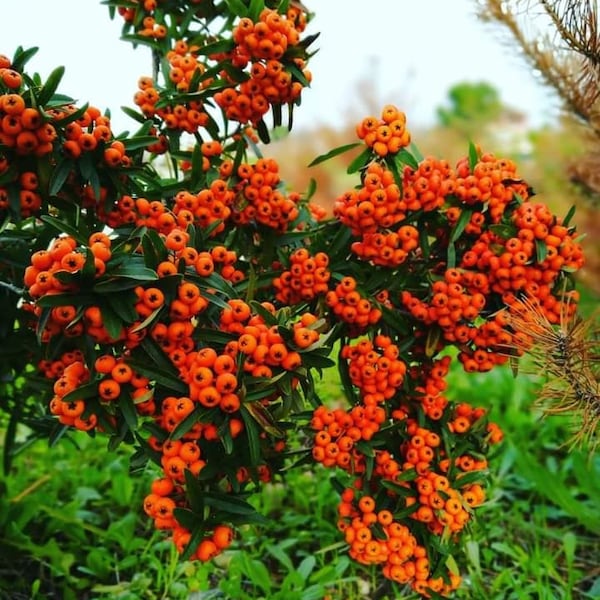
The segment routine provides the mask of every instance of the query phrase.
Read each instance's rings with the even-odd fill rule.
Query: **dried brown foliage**
[[[593,452],[600,444],[600,327],[595,316],[584,318],[576,311],[573,316],[567,317],[569,311],[564,310],[559,323],[553,325],[535,302],[525,298],[510,307],[510,323],[513,329],[521,334],[517,338],[517,345],[511,349],[518,354],[528,354],[531,360],[530,366],[525,369],[546,379],[536,402],[546,415],[565,415],[573,419],[573,435],[566,445],[573,447],[586,447]]]

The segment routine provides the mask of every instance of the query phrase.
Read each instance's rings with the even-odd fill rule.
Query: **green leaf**
[[[479,161],[479,157],[476,145],[471,141],[469,144],[468,154],[469,164],[470,171],[472,172]]]
[[[81,106],[72,112],[64,113],[64,116],[61,116],[60,120],[60,124],[61,128],[63,128],[70,123],[78,120],[83,117],[89,107],[89,103],[86,103]]]
[[[74,162],[69,158],[65,157],[52,169],[52,173],[49,182],[49,195],[54,196],[58,194],[66,180],[68,178],[74,167]]]
[[[37,100],[38,105],[44,107],[52,97],[57,89],[64,74],[65,70],[65,66],[59,66],[52,71],[38,95]]]
[[[146,256],[146,252],[152,247],[152,255],[155,257],[156,263],[166,260],[168,255],[168,251],[163,240],[158,233],[158,232],[152,229],[147,229],[142,237],[142,242],[146,264],[150,264]]]
[[[330,159],[336,156],[338,156],[350,150],[355,148],[361,144],[359,142],[355,142],[338,147],[326,153],[319,156],[311,161],[307,166],[310,167],[317,165]]]
[[[271,597],[271,576],[265,564],[257,559],[253,559],[246,553],[240,553],[239,555],[243,571],[252,583],[260,587],[266,596],[262,596],[266,598]]]
[[[63,293],[65,294],[53,294],[44,296],[38,299],[36,303],[39,306],[45,308],[50,308],[59,306],[72,305],[77,307],[82,306],[87,306],[92,305],[96,302],[96,298],[91,294]]]
[[[248,17],[254,21],[255,23],[259,21],[261,12],[265,9],[265,5],[264,0],[251,0],[248,10]]]
[[[465,228],[470,221],[473,214],[473,209],[463,209],[456,224],[452,229],[450,237],[450,241],[451,243],[456,241],[464,231]]]
[[[13,56],[11,63],[13,69],[19,72],[23,72],[24,68],[26,64],[38,51],[40,47],[33,47],[24,50],[20,45],[19,47]]]
[[[225,513],[229,513],[239,515],[254,515],[257,511],[253,506],[244,500],[236,497],[230,494],[222,493],[214,491],[207,491],[204,496],[205,504]]]
[[[169,437],[174,440],[180,439],[183,436],[200,420],[201,415],[205,412],[202,406],[197,405],[191,413],[180,422],[178,423],[176,427],[171,433]]]
[[[392,173],[394,177],[394,180],[397,186],[402,190],[403,182],[403,177],[399,168],[402,163],[396,160],[394,156],[389,156],[385,158],[385,163],[387,167]]]
[[[178,377],[178,373],[167,355],[163,351],[161,348],[151,337],[147,336],[142,340],[139,349],[143,351],[146,356],[145,358],[150,359],[151,364],[160,370],[170,374],[174,377]]]
[[[346,247],[348,247],[352,238],[351,230],[347,227],[340,226],[338,221],[338,228],[330,243],[328,250],[328,254],[335,257],[344,256],[341,251]],[[326,239],[330,239],[329,235]]]
[[[254,422],[258,424],[262,430],[275,437],[281,438],[285,436],[285,432],[279,428],[268,411],[261,402],[245,402],[241,407],[242,416],[245,422],[250,415]]]
[[[199,515],[188,509],[180,508],[178,507],[174,509],[174,515],[179,523],[191,531],[199,531],[200,533],[194,541],[194,534],[188,545],[190,549],[196,549],[199,542],[205,533],[205,528]]]
[[[256,130],[260,140],[266,144],[270,144],[270,137],[269,130],[263,118],[261,118],[256,125]]]
[[[307,88],[310,87],[310,81],[306,77],[302,71],[295,64],[291,63],[286,66],[286,69],[293,75],[293,79],[301,83],[303,87]]]
[[[64,221],[49,215],[41,215],[40,219],[60,233],[69,235],[75,239],[81,246],[87,246],[87,241],[89,238],[89,232],[82,233],[81,229],[77,229],[68,223]]]
[[[419,163],[420,163],[424,160],[424,156],[423,155],[413,141],[410,145],[411,152],[418,162]]]
[[[287,553],[286,553],[281,544],[276,545],[270,544],[266,546],[266,551],[270,554],[283,565],[286,570],[290,571],[290,572],[294,570],[294,566],[293,562]]]
[[[105,304],[100,307],[104,326],[112,339],[118,339],[122,334],[124,325],[123,321],[109,305]]]
[[[227,5],[231,14],[241,17],[248,17],[249,10],[242,0],[224,0]]]
[[[114,312],[124,324],[128,324],[132,323],[138,319],[138,314],[134,307],[134,302],[135,298],[130,294],[113,294],[105,297],[107,303]]]
[[[121,110],[129,117],[138,122],[142,124],[147,121],[147,117],[141,113],[127,106],[120,106]]]
[[[202,515],[204,511],[204,490],[198,478],[194,476],[192,472],[185,468],[184,474],[186,486],[186,495],[189,501],[190,507],[193,512],[198,515]]]
[[[367,147],[350,163],[346,170],[347,174],[352,174],[364,168],[371,158],[372,156],[372,150]]]
[[[266,325],[269,326],[277,325],[278,323],[276,315],[274,315],[268,310],[259,302],[254,300],[249,303],[253,311],[264,320]]]
[[[133,369],[142,375],[148,377],[151,381],[155,381],[157,385],[159,385],[167,389],[180,394],[189,394],[189,387],[176,375],[169,371],[158,370],[154,365],[142,364],[136,361],[129,361],[129,363]],[[148,339],[147,335],[144,340]]]
[[[456,481],[459,482],[461,487],[463,486],[470,485],[476,483],[484,483],[485,479],[486,479],[487,471],[479,470],[475,470],[457,476]]]
[[[451,269],[455,268],[456,264],[456,249],[454,243],[450,242],[448,246],[447,253],[447,269]]]
[[[416,171],[419,167],[419,163],[415,157],[405,148],[402,148],[396,155],[397,160],[401,163],[407,165]]]
[[[140,285],[139,280],[128,278],[110,278],[98,281],[94,286],[93,291],[99,294],[108,294],[116,292],[121,292],[126,290],[130,290]]]
[[[120,396],[119,401],[119,407],[126,423],[131,431],[137,430],[138,424],[138,415],[133,400],[128,392]]]
[[[570,223],[570,222],[574,215],[576,211],[576,206],[572,205],[563,220],[562,225],[566,227],[568,227]]]
[[[307,555],[301,562],[296,571],[300,576],[305,583],[313,571],[316,565],[316,559],[314,555]]]
[[[97,398],[98,396],[98,381],[93,381],[79,387],[72,391],[67,394],[62,398],[63,402],[70,402],[75,401],[80,399]]]
[[[154,281],[158,280],[158,274],[153,270],[142,265],[131,259],[128,263],[120,265],[119,267],[111,271],[111,277],[122,278],[128,278],[138,281]]]
[[[254,404],[249,404],[247,405],[242,405],[240,412],[245,425],[248,442],[250,461],[250,466],[257,466],[260,462],[261,459],[259,430],[257,426],[257,421],[248,406],[257,406]]]
[[[547,245],[545,241],[541,239],[536,239],[535,241],[536,255],[536,259],[538,263],[542,263],[545,259],[547,257],[548,251]]]

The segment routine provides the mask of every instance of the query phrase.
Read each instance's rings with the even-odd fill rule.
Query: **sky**
[[[308,65],[312,73],[312,86],[303,92],[302,105],[295,112],[294,129],[312,128],[316,123],[335,127],[350,115],[364,117],[365,94],[379,105],[394,104],[406,113],[409,124],[425,127],[434,123],[438,107],[447,103],[448,89],[460,82],[488,82],[496,88],[505,104],[526,114],[532,127],[553,122],[558,114],[558,101],[550,90],[535,78],[530,67],[496,26],[484,23],[475,16],[475,0],[303,0],[315,15],[308,32],[321,34],[311,48],[319,50]],[[28,64],[28,69],[46,77],[57,65],[65,66],[65,73],[59,91],[72,97],[80,104],[88,102],[102,110],[111,109],[113,131],[135,130],[138,125],[120,111],[123,105],[131,106],[139,76],[151,74],[150,52],[146,47],[135,49],[128,43],[119,39],[122,23],[119,16],[111,21],[107,7],[98,0],[4,0],[2,9],[3,29],[0,39],[0,54],[11,56],[19,45],[27,48],[36,46],[40,49]]]

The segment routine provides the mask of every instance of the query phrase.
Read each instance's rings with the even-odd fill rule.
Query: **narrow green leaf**
[[[49,182],[49,195],[54,196],[58,194],[66,180],[68,178],[74,167],[74,163],[72,159],[65,157],[52,169],[52,173]]]
[[[121,110],[129,117],[138,122],[142,124],[147,121],[147,117],[141,113],[127,106],[120,106]]]
[[[315,193],[317,189],[317,184],[315,179],[314,178],[310,178],[309,182],[308,187],[305,193],[305,200],[308,201],[312,198]]]
[[[91,398],[98,398],[98,381],[93,381],[79,387],[65,395],[62,399],[65,402],[70,402],[81,399],[83,400]]]
[[[398,163],[393,157],[386,157],[385,163],[391,172],[394,177],[394,181],[399,188],[402,189],[402,174],[398,166],[403,163]]]
[[[248,10],[248,17],[252,19],[255,23],[259,21],[261,12],[265,9],[264,0],[251,0]]]
[[[189,560],[195,551],[206,532],[203,522],[198,523],[198,517],[188,510],[179,508],[174,509],[174,517],[184,526],[192,532],[190,539],[180,557],[182,561]]]
[[[204,496],[205,504],[214,508],[222,512],[240,515],[251,515],[256,513],[256,509],[249,503],[242,499],[229,494],[216,492],[217,491],[207,491]]]
[[[313,571],[316,565],[316,559],[314,555],[307,555],[301,562],[296,571],[300,576],[303,582],[306,582]]]
[[[570,222],[574,215],[576,211],[576,206],[572,205],[563,220],[562,225],[566,227],[568,227],[570,223]]]
[[[486,479],[487,471],[479,470],[475,470],[457,476],[456,481],[460,483],[461,487],[477,483],[484,483],[485,479]]]
[[[227,5],[231,14],[241,17],[245,17],[248,16],[248,7],[240,0],[224,0]]]
[[[87,246],[87,241],[89,237],[89,232],[82,233],[81,229],[77,229],[64,221],[49,215],[41,215],[40,218],[43,222],[49,225],[60,233],[69,235],[75,239],[80,245]]]
[[[106,302],[123,323],[124,324],[128,324],[132,323],[138,319],[138,314],[134,307],[135,297],[133,294],[127,294],[122,293],[118,294],[112,294],[105,297]]]
[[[204,511],[204,490],[198,478],[194,476],[192,472],[185,468],[184,474],[186,486],[186,495],[189,501],[190,507],[193,513],[197,515],[202,515]]]
[[[468,154],[469,164],[470,171],[472,172],[479,161],[479,157],[476,145],[471,141],[469,144]]]
[[[260,462],[261,458],[259,430],[257,426],[257,422],[248,406],[256,406],[252,404],[247,405],[242,405],[240,412],[245,425],[245,428],[248,440],[248,446],[251,466],[257,466]]]
[[[281,438],[285,436],[285,432],[279,428],[268,411],[261,402],[245,402],[241,408],[242,416],[246,422],[248,416],[252,417],[253,421],[259,425],[261,429],[270,435]]]
[[[122,335],[124,324],[122,320],[108,304],[103,304],[100,308],[104,325],[110,337],[117,340]]]
[[[48,77],[45,84],[44,84],[37,97],[37,102],[39,106],[44,107],[52,97],[57,89],[64,74],[65,70],[65,66],[59,66],[52,71]]]
[[[137,430],[138,424],[138,415],[135,406],[131,396],[127,393],[121,395],[119,399],[119,407],[126,423],[131,431]]]
[[[456,224],[452,229],[450,237],[450,241],[451,243],[456,241],[464,231],[465,228],[469,222],[473,214],[473,209],[463,209]]]
[[[40,47],[32,47],[27,49],[23,49],[20,45],[15,52],[12,59],[11,64],[13,69],[19,72],[23,72],[24,68],[26,64],[38,51]]]
[[[284,568],[290,572],[294,570],[294,566],[293,562],[280,544],[276,545],[270,544],[266,546],[266,551],[270,554],[284,566]]]
[[[154,365],[142,364],[136,361],[130,361],[131,367],[142,375],[148,377],[151,381],[155,381],[157,385],[161,386],[176,393],[183,394],[189,394],[189,387],[176,375],[174,375],[170,372],[157,369]],[[144,339],[148,339],[147,335]]]
[[[260,140],[266,144],[270,144],[270,137],[269,130],[263,118],[256,125],[256,130]]]
[[[163,351],[161,347],[150,337],[146,336],[142,341],[139,347],[146,355],[146,356],[154,366],[160,370],[172,374],[175,378],[178,374],[169,358]]]
[[[303,87],[308,88],[310,87],[310,81],[306,77],[302,70],[292,63],[289,63],[286,68],[291,74],[293,78],[293,80],[297,81],[301,83]]]
[[[359,141],[354,143],[352,143],[338,147],[324,154],[320,155],[311,161],[307,166],[310,167],[317,165],[330,159],[336,156],[338,156],[350,150],[355,148],[360,145]]]
[[[347,174],[352,174],[364,168],[369,161],[372,157],[372,150],[367,147],[350,163],[346,170]]]
[[[410,144],[410,150],[412,154],[420,164],[424,159],[424,157],[414,142]]]
[[[541,239],[536,239],[535,241],[536,255],[536,259],[538,263],[542,263],[547,257],[548,251],[547,245],[545,241]]]
[[[95,296],[91,294],[79,294],[66,293],[62,294],[53,294],[44,296],[38,299],[36,303],[39,306],[45,308],[50,308],[59,306],[72,305],[77,307],[82,306],[88,306],[94,304],[96,300]]]
[[[419,166],[419,162],[417,160],[406,148],[402,148],[396,155],[397,160],[402,164],[408,165],[410,167],[415,170],[417,170]]]
[[[346,256],[342,251],[345,247],[349,249],[350,242],[352,238],[351,230],[347,227],[340,226],[339,222],[337,222],[337,230],[333,238],[327,237],[331,240],[328,252],[329,256]]]
[[[201,416],[205,412],[202,406],[199,405],[194,408],[194,410],[181,421],[171,433],[169,437],[174,440],[180,439],[183,436],[190,431],[191,428],[199,421]]]
[[[138,263],[138,265],[132,258],[128,263],[121,265],[116,269],[112,270],[111,276],[119,278],[123,277],[132,279],[138,281],[153,281],[158,280],[158,274],[152,269],[150,269]]]
[[[447,253],[447,269],[452,269],[456,267],[456,249],[454,243],[451,242],[448,246]]]

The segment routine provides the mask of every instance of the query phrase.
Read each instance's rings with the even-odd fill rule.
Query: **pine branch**
[[[588,446],[592,452],[600,445],[600,384],[599,380],[600,350],[600,329],[594,317],[583,319],[575,312],[569,309],[568,301],[563,304],[560,322],[556,325],[550,322],[539,304],[525,297],[511,307],[509,313],[509,325],[518,335],[514,337],[512,352],[520,355],[528,354],[532,362],[530,373],[546,377],[546,383],[542,386],[536,403],[546,415],[569,415],[575,419],[576,426],[573,436],[567,443],[570,447]]]
[[[547,35],[528,35],[525,30],[528,15],[536,13],[534,2],[518,0],[510,4],[502,0],[482,0],[479,4],[478,14],[483,20],[496,23],[505,27],[520,48],[525,58],[556,92],[566,105],[567,110],[584,122],[589,122],[591,111],[600,96],[599,76],[600,68],[600,43],[596,20],[597,13],[595,1],[585,0],[581,2],[572,0],[566,2],[538,0],[538,7],[549,19],[555,30],[555,35],[565,43],[561,49],[556,40]]]

